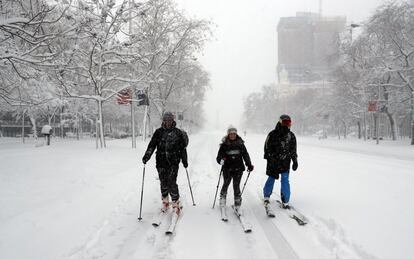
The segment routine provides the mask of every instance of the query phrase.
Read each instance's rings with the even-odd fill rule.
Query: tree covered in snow
[[[78,29],[78,37],[68,42],[63,42],[60,46],[66,53],[63,58],[55,77],[65,96],[95,101],[97,105],[97,115],[98,133],[101,147],[105,146],[103,118],[102,108],[104,103],[112,98],[120,91],[140,82],[144,77],[132,66],[142,57],[135,46],[122,41],[122,37],[129,37],[124,31],[132,19],[140,16],[142,5],[129,5],[129,1],[125,0],[119,3],[109,0],[107,1],[79,1],[70,8],[76,18]]]
[[[362,33],[354,42],[348,43],[344,42],[344,49],[341,60],[338,64],[336,86],[334,95],[339,96],[342,102],[347,106],[346,113],[353,114],[360,119],[366,116],[368,101],[378,101],[378,108],[381,112],[372,114],[375,122],[383,113],[388,120],[392,139],[397,139],[398,120],[411,122],[411,137],[414,131],[413,117],[414,93],[414,20],[414,6],[405,1],[388,3],[380,7],[362,28]]]
[[[361,27],[361,34],[355,39],[350,38],[348,32],[344,33],[340,40],[338,58],[330,74],[325,76],[324,82],[316,82],[315,87],[291,89],[289,94],[284,94],[274,87],[275,95],[269,95],[265,87],[261,93],[250,94],[245,102],[245,114],[248,122],[259,121],[252,125],[258,125],[268,119],[268,113],[273,109],[272,114],[288,113],[293,116],[295,129],[304,134],[317,132],[321,130],[340,135],[342,131],[345,138],[352,128],[359,138],[380,137],[388,134],[393,140],[397,139],[398,133],[402,136],[411,136],[411,143],[414,144],[414,72],[414,6],[405,1],[387,3],[379,7],[376,11]],[[377,102],[378,112],[368,112],[368,105],[371,100]],[[378,133],[375,126],[380,119],[382,127]]]
[[[208,76],[196,59],[196,55],[200,52],[211,35],[208,21],[187,17],[183,12],[178,9],[172,1],[168,0],[151,0],[146,5],[147,9],[144,11],[139,19],[134,20],[132,31],[138,40],[143,51],[143,57],[137,66],[148,74],[148,81],[143,84],[149,95],[153,112],[153,114],[159,117],[167,110],[184,112],[192,108],[193,113],[196,106],[199,110],[206,89],[209,83]],[[200,119],[200,116],[196,115],[191,119],[196,120]]]
[[[94,1],[90,0],[56,1],[17,1],[7,0],[1,2],[0,35],[2,42],[0,50],[1,81],[0,98],[2,105],[21,107],[26,107],[30,114],[41,114],[50,120],[56,112],[60,112],[61,124],[69,122],[63,117],[74,116],[81,120],[92,120],[96,123],[100,146],[105,147],[104,130],[103,105],[109,101],[114,102],[117,94],[121,91],[127,89],[148,91],[153,111],[160,115],[167,109],[176,109],[182,111],[191,108],[201,109],[201,104],[209,81],[208,76],[196,59],[210,35],[209,22],[189,17],[177,8],[173,2],[168,0],[152,0],[139,2],[130,0],[117,1],[113,0]],[[89,105],[91,101],[96,103],[95,118],[80,115],[84,109],[90,114]],[[105,110],[106,115],[118,109],[111,105]],[[74,99],[85,100],[83,105],[70,100]],[[44,104],[47,109],[40,108]],[[118,120],[112,118],[111,123]]]

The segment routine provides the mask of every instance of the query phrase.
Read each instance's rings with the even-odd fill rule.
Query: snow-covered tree
[[[103,104],[110,99],[120,91],[142,81],[146,77],[135,69],[133,64],[138,62],[142,57],[139,51],[139,41],[132,43],[124,38],[129,36],[126,28],[132,19],[139,19],[143,6],[136,4],[130,5],[130,1],[126,0],[118,2],[111,0],[103,1],[78,1],[76,6],[72,6],[71,9],[76,17],[78,29],[78,36],[69,43],[71,47],[56,73],[56,78],[63,91],[65,96],[95,101],[97,106],[97,113],[98,133],[101,147],[105,147],[103,116]],[[67,43],[62,43],[61,48],[65,50]]]
[[[149,93],[151,102],[160,117],[166,109],[172,109],[177,107],[169,104],[177,91],[182,93],[181,89],[188,89],[190,93],[193,92],[192,87],[199,87],[204,88],[208,83],[196,82],[192,84],[188,84],[189,73],[193,72],[205,75],[200,66],[195,60],[195,56],[200,52],[211,34],[208,21],[187,17],[181,10],[180,12],[173,2],[169,0],[149,0],[146,5],[147,9],[142,14],[140,19],[134,20],[133,28],[133,32],[137,39],[141,41],[142,54],[144,58],[140,60],[139,67],[144,71],[148,71],[149,77],[149,82],[145,85]],[[203,95],[205,93],[200,90],[199,93]],[[199,77],[196,74],[194,78]]]
[[[397,139],[397,125],[396,118],[409,113],[413,114],[414,104],[414,46],[414,7],[408,3],[403,1],[388,3],[380,7],[364,26],[362,33],[356,41],[351,44],[345,44],[344,50],[341,54],[341,60],[336,71],[337,81],[335,94],[348,106],[345,110],[346,114],[364,115],[369,100],[378,100],[381,112],[387,115],[393,140]],[[411,137],[414,133],[414,115],[411,115]],[[374,119],[377,120],[378,114],[374,114]]]

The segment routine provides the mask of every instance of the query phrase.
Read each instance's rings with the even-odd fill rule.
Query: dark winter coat
[[[187,164],[187,153],[186,149],[188,142],[188,138],[185,132],[175,127],[177,123],[173,122],[173,126],[168,129],[163,126],[159,128],[155,131],[147,148],[145,155],[149,159],[155,150],[157,148],[156,155],[156,168],[168,168],[172,166],[178,166],[180,160],[185,164]]]
[[[245,169],[245,165],[249,167],[249,166],[253,165],[251,163],[250,157],[244,144],[242,138],[237,135],[236,139],[232,142],[227,136],[223,138],[222,142],[219,149],[216,160],[219,165],[222,158],[225,161],[223,166],[223,170],[227,170],[244,171]],[[244,166],[243,159],[245,163]]]
[[[267,159],[267,167],[266,174],[275,178],[278,179],[280,173],[288,171],[289,172],[291,159],[293,161],[297,161],[297,151],[296,138],[293,132],[291,132],[289,128],[285,126],[283,126],[278,122],[274,130],[269,133],[266,140],[264,148],[264,158]]]

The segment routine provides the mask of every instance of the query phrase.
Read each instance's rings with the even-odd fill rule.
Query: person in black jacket
[[[291,123],[291,118],[287,115],[281,115],[280,119],[275,128],[275,129],[270,132],[267,137],[264,148],[264,157],[267,161],[267,166],[266,173],[268,177],[263,189],[265,206],[269,205],[269,199],[273,190],[275,179],[279,179],[279,175],[281,175],[281,197],[283,208],[289,208],[290,190],[289,177],[290,163],[293,162],[292,168],[295,172],[298,169],[296,138],[293,132],[290,131]]]
[[[237,133],[237,129],[233,127],[229,127],[227,131],[227,135],[222,139],[216,160],[220,164],[222,165],[222,169],[224,181],[220,193],[220,206],[224,207],[226,203],[227,190],[230,183],[233,179],[234,200],[234,204],[237,210],[241,205],[242,200],[241,198],[240,183],[245,166],[243,162],[243,159],[246,165],[249,172],[253,171],[254,167],[251,162],[249,155],[242,139]]]
[[[162,211],[167,211],[169,207],[169,196],[171,197],[173,210],[178,214],[180,213],[182,207],[179,201],[179,193],[178,186],[176,182],[180,160],[185,168],[188,168],[187,153],[186,148],[188,144],[188,138],[186,133],[176,127],[176,123],[174,120],[174,115],[170,112],[166,112],[163,116],[162,126],[155,131],[144,155],[142,161],[145,165],[155,150],[157,148],[156,157],[156,167],[159,175],[162,201],[163,205]]]

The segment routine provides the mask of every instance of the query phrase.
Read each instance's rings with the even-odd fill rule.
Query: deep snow
[[[414,242],[414,225],[410,223],[414,215],[414,204],[411,199],[414,193],[414,149],[405,142],[383,142],[378,146],[371,142],[349,140],[298,138],[299,170],[291,173],[292,204],[308,217],[310,223],[304,227],[299,226],[274,204],[281,185],[276,184],[272,203],[276,212],[276,219],[266,218],[261,202],[261,191],[265,178],[265,162],[262,158],[265,135],[250,135],[243,137],[255,167],[250,177],[243,199],[244,211],[254,229],[249,235],[243,232],[235,216],[229,211],[229,223],[221,222],[218,208],[211,210],[220,167],[214,161],[222,135],[215,133],[205,133],[190,136],[189,155],[189,170],[196,204],[193,208],[184,169],[180,169],[178,180],[184,208],[183,216],[178,224],[176,233],[170,237],[164,235],[166,224],[162,224],[158,229],[151,226],[151,221],[160,205],[158,181],[153,157],[146,168],[143,210],[143,220],[138,222],[142,167],[141,159],[147,143],[139,142],[136,150],[131,149],[129,140],[108,140],[108,149],[96,150],[93,140],[73,141],[52,139],[51,146],[35,147],[34,143],[21,144],[18,139],[0,139],[0,258],[14,259],[33,258],[49,259],[66,258],[235,258],[385,258],[412,258],[411,246]],[[232,191],[229,190],[228,202],[232,202]]]

